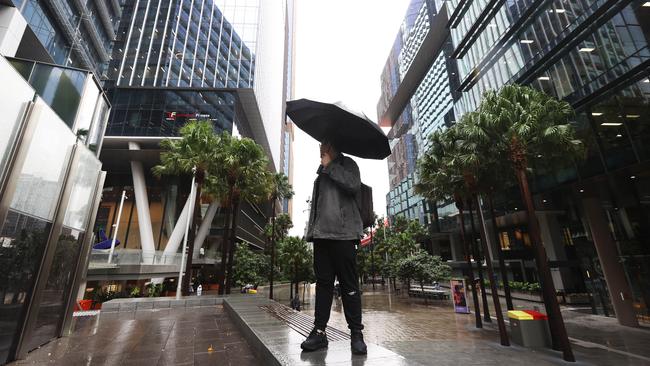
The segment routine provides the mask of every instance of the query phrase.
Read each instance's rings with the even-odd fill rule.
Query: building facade
[[[0,363],[23,357],[27,352],[69,332],[80,281],[84,278],[92,237],[92,227],[104,176],[97,156],[110,107],[98,81],[91,72],[21,59],[0,56],[0,72],[4,85],[0,93],[0,105],[4,112],[0,150],[0,263],[3,269],[0,275],[0,292],[3,296],[0,305],[0,317],[2,324],[0,335]]]
[[[536,170],[532,182],[537,213],[556,288],[566,295],[567,302],[581,301],[595,313],[617,317],[621,324],[634,326],[649,319],[650,282],[650,247],[648,190],[650,175],[647,150],[650,124],[649,105],[650,86],[649,75],[650,4],[642,1],[534,1],[501,2],[500,1],[435,1],[437,14],[430,28],[440,30],[426,38],[441,51],[450,46],[449,56],[458,65],[450,82],[454,120],[477,107],[483,92],[513,83],[529,85],[572,104],[577,113],[573,126],[588,149],[587,159],[576,167],[559,171]],[[500,245],[512,280],[535,282],[537,277],[527,232],[527,219],[516,188],[504,188],[507,192],[495,198],[499,243],[490,243],[491,257],[496,258],[496,246]],[[442,234],[448,233],[449,239],[440,241],[458,261],[463,259],[458,240],[457,210],[451,202],[439,202],[436,216]],[[398,121],[396,110],[402,109],[404,95],[417,96],[416,89],[426,85],[426,72],[419,72],[418,82],[400,86],[385,110],[385,121]],[[435,60],[426,60],[426,64],[435,66]]]
[[[103,59],[86,59],[88,49],[110,49],[110,41],[99,44],[75,43],[61,17],[54,14],[62,3],[41,1],[1,1],[0,6],[0,75],[4,84],[0,94],[0,105],[4,112],[0,138],[0,265],[3,269],[0,274],[0,364],[22,357],[28,352],[56,338],[69,333],[79,288],[86,274],[87,262],[93,238],[92,228],[105,174],[98,158],[111,105],[102,89],[100,77]],[[91,20],[76,19],[76,33],[96,30],[100,19]],[[102,5],[73,3],[79,14],[91,15],[87,7]]]
[[[177,138],[181,127],[191,120],[210,120],[216,133],[225,132],[254,139],[264,149],[273,171],[289,171],[290,141],[285,138],[284,103],[289,93],[287,86],[289,44],[288,40],[290,1],[272,2],[253,0],[179,0],[171,1],[138,0],[125,3],[120,27],[109,69],[108,92],[114,107],[109,120],[101,159],[108,173],[95,229],[103,229],[110,238],[114,233],[121,244],[117,251],[127,262],[107,270],[104,265],[90,266],[88,290],[112,288],[116,293],[166,278],[165,285],[178,276],[179,264],[177,254],[180,249],[187,212],[191,177],[155,178],[150,169],[160,162],[160,142],[166,138]],[[201,205],[203,220],[191,249],[195,281],[216,283],[215,268],[224,230],[224,211],[217,202],[205,201]],[[270,205],[244,202],[238,220],[237,240],[259,250],[265,247],[263,228],[269,217]],[[127,197],[119,216],[120,198],[124,190]],[[163,264],[146,258],[166,258]],[[133,256],[140,259],[131,264]]]
[[[449,124],[454,120],[452,91],[450,86],[455,66],[455,61],[449,58],[449,45],[443,52],[437,51],[438,55],[400,115],[393,125],[388,135],[392,153],[388,158],[389,182],[389,191],[386,198],[387,206],[387,213],[390,218],[401,216],[414,220],[433,229],[435,205],[415,193],[414,187],[417,177],[417,161],[428,148],[427,136],[435,129]],[[437,12],[434,1],[412,0],[388,58],[381,77],[382,92],[378,106],[378,115],[384,115],[391,101],[407,74],[430,30],[430,26]]]
[[[88,70],[92,71],[99,80],[103,82],[107,77],[107,69],[111,56],[112,48],[121,16],[121,0],[99,0],[95,1],[77,0],[7,0],[0,3],[6,3],[7,7],[2,10],[6,18],[10,18],[10,13],[16,12],[20,13],[25,22],[23,28],[14,28],[14,30],[23,34],[19,48],[15,54],[16,57]]]

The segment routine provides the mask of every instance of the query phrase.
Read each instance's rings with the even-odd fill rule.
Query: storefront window
[[[33,287],[55,214],[55,210],[61,190],[72,146],[75,142],[74,135],[47,105],[39,97],[29,122],[37,124],[11,201],[9,213],[2,227],[0,251],[0,268],[4,268],[0,275],[0,293],[3,297],[0,306],[0,316],[3,320],[3,330],[0,336],[0,362],[4,362],[15,339],[24,305]]]

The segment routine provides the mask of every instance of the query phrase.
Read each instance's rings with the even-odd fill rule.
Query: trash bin
[[[548,319],[547,315],[531,310],[509,310],[508,315],[510,322],[511,337],[514,343],[527,347],[546,347],[550,344],[548,323]]]

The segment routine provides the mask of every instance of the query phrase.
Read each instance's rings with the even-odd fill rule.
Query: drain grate
[[[263,309],[280,320],[284,321],[288,326],[297,332],[307,337],[313,328],[313,317],[294,310],[284,305],[277,303],[271,303],[271,304],[259,306]],[[332,327],[328,326],[326,332],[329,341],[333,342],[336,341],[341,341],[350,340],[350,337],[347,333]]]

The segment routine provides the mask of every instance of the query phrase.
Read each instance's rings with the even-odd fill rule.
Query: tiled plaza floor
[[[518,346],[504,347],[499,344],[494,322],[479,330],[475,328],[473,315],[455,314],[449,301],[434,301],[425,306],[421,299],[412,299],[366,288],[363,294],[364,333],[371,353],[367,358],[351,357],[347,341],[334,342],[329,349],[311,354],[300,353],[299,344],[305,337],[286,327],[274,333],[263,335],[275,337],[264,342],[277,345],[272,350],[276,355],[279,351],[283,364],[289,365],[300,364],[311,365],[334,364],[341,365],[390,366],[392,362],[399,365],[518,365],[535,366],[556,365],[650,365],[650,331],[646,329],[632,329],[619,326],[614,319],[582,314],[565,308],[563,312],[577,362],[572,364],[562,361],[559,353],[548,349],[533,350]],[[105,313],[98,316],[77,317],[73,335],[52,342],[29,354],[26,360],[18,361],[15,365],[159,365],[265,365],[251,353],[251,348],[220,305],[200,308],[153,310],[140,310],[136,312]],[[261,330],[271,318],[260,306],[253,305],[241,311]],[[341,330],[347,329],[340,301],[333,303],[330,325]],[[309,303],[302,311],[312,316],[313,293],[307,289],[305,296]],[[515,302],[516,306],[526,308],[535,305]],[[278,291],[282,303],[284,294]],[[242,297],[237,301],[247,301]]]
[[[375,292],[367,285],[362,296],[364,332],[367,341],[375,343],[410,359],[424,364],[435,365],[498,365],[509,364],[524,365],[534,361],[535,365],[568,364],[562,361],[559,353],[549,350],[531,350],[514,345],[507,348],[500,345],[495,323],[485,325],[484,330],[477,330],[474,326],[474,314],[454,314],[450,301],[432,301],[425,306],[423,300],[389,294],[378,286]],[[618,325],[615,319],[589,315],[563,309],[564,318],[578,364],[609,365],[650,365],[650,329],[634,329]],[[347,329],[340,300],[334,302],[329,325],[339,329]],[[531,308],[531,304],[514,302],[520,308]],[[306,305],[304,311],[313,315],[312,305]],[[308,290],[306,298],[310,298]]]
[[[222,305],[208,307],[152,310],[142,310],[137,312],[107,313],[97,316],[75,317],[75,329],[72,336],[58,339],[28,354],[27,358],[10,365],[63,365],[67,366],[82,365],[143,365],[147,366],[166,365],[227,365],[246,366],[259,364],[248,345],[230,319],[224,312]]]

